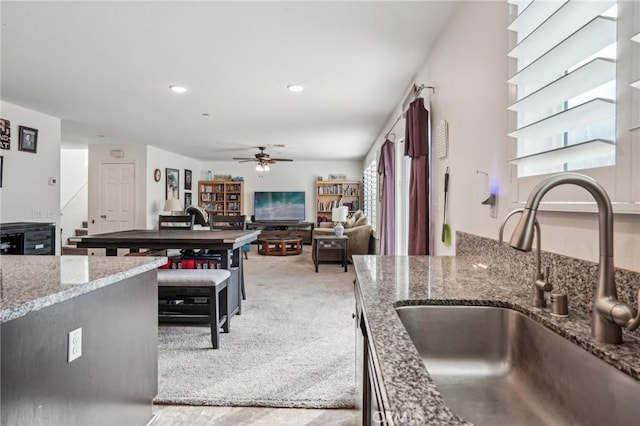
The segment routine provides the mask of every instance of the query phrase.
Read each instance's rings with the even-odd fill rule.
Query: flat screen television
[[[305,191],[270,191],[268,192],[254,192],[254,211],[255,221],[305,221]]]

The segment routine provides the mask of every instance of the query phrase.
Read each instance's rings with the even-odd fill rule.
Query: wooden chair
[[[189,230],[193,229],[194,221],[194,216],[186,215],[171,216],[159,215],[158,230]],[[168,254],[167,249],[153,249],[140,252],[136,250],[125,255],[127,256],[167,256]]]
[[[210,214],[209,219],[210,229],[233,229],[246,230],[247,228],[246,216],[242,215],[236,215],[232,216],[215,214]],[[250,244],[245,244],[242,249],[245,259],[248,259],[248,253],[250,250]]]
[[[210,229],[229,230],[246,230],[247,226],[246,215],[223,215],[210,213],[209,220]],[[246,295],[244,283],[244,276],[242,271],[240,278],[239,276],[242,295],[243,300],[246,299]],[[250,244],[245,244],[241,249],[245,259],[248,259],[248,253],[250,250]],[[241,264],[242,260],[242,255],[240,255],[240,259],[238,259],[238,263]],[[240,266],[240,270],[245,269]]]
[[[158,225],[160,230],[192,230],[194,225],[194,221],[195,217],[191,215],[177,215],[173,216],[165,215],[160,215]]]
[[[246,230],[246,216],[242,215],[229,215],[213,214],[212,212],[209,216],[209,222],[211,229],[227,229]]]

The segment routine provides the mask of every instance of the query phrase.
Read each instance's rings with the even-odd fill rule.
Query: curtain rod
[[[387,139],[391,133],[393,129],[397,124],[404,116],[407,112],[408,104],[414,100],[418,98],[422,90],[426,88],[431,90],[434,95],[435,93],[435,88],[432,86],[427,86],[423,84],[418,85],[414,84],[411,91],[403,103],[402,107],[403,109],[401,113],[392,125],[385,135],[385,139]]]

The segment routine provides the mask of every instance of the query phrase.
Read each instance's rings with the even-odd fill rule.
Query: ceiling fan
[[[256,170],[259,171],[269,171],[269,164],[273,164],[277,162],[284,161],[293,161],[292,159],[280,158],[271,158],[270,155],[265,152],[266,147],[257,147],[261,151],[253,156],[256,158],[240,158],[234,157],[233,160],[238,160],[240,163],[245,162],[254,161],[257,163]]]

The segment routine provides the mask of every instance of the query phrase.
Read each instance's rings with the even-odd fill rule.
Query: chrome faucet
[[[544,296],[545,292],[550,292],[553,288],[550,282],[550,268],[546,267],[546,279],[541,270],[541,233],[539,224],[536,219],[534,223],[535,228],[536,242],[536,274],[534,278],[534,282],[532,294],[532,306],[539,308],[546,308],[546,301]],[[512,211],[504,218],[499,229],[499,245],[502,245],[503,239],[504,228],[509,218],[518,213],[523,213],[524,209],[520,208]]]
[[[593,197],[597,203],[599,223],[599,277],[595,292],[592,314],[592,335],[598,342],[618,344],[622,342],[622,326],[632,331],[640,327],[640,314],[632,307],[618,300],[614,276],[613,245],[613,209],[609,198],[603,187],[590,177],[576,173],[561,173],[550,177],[538,184],[532,191],[525,206],[522,216],[511,237],[510,244],[514,248],[525,251],[531,250],[535,222],[537,210],[542,199],[549,190],[559,185],[570,184],[579,186],[587,190]],[[637,297],[640,301],[640,290]]]

